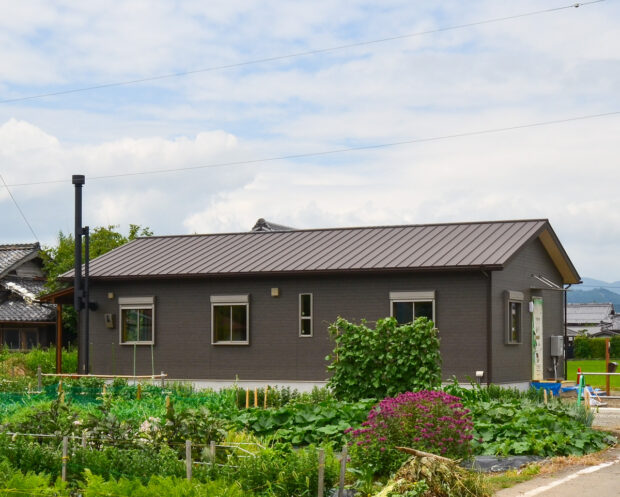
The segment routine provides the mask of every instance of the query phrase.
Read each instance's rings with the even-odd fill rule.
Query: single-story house
[[[319,383],[327,379],[325,356],[332,352],[333,344],[327,328],[339,315],[349,320],[373,322],[390,314],[403,323],[423,315],[432,319],[440,331],[444,378],[474,379],[477,371],[483,372],[482,382],[517,384],[554,375],[549,337],[564,335],[564,284],[580,283],[580,277],[547,219],[530,220],[298,230],[260,220],[250,232],[140,238],[90,261],[90,296],[96,310],[90,312],[90,372],[97,374],[157,374],[162,370],[172,378],[225,382],[250,380],[274,384],[302,382]],[[62,276],[72,282],[72,271]]]
[[[620,315],[614,314],[609,316],[601,325],[601,331],[594,336],[604,338],[614,337],[612,336],[620,335]]]
[[[568,337],[572,340],[576,336],[583,334],[594,337],[601,336],[604,324],[610,325],[612,317],[616,314],[612,303],[568,303],[566,320]]]
[[[0,245],[0,339],[3,346],[11,349],[22,350],[33,348],[39,346],[45,347],[54,341],[54,333],[56,317],[55,307],[36,302],[37,296],[43,291],[45,282],[42,267],[42,263],[39,255],[40,247],[38,243],[24,244]]]

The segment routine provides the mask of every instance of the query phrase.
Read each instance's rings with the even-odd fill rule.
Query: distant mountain
[[[588,291],[590,290],[603,288],[610,291],[615,293],[620,294],[620,281],[610,282],[605,281],[587,277],[582,277],[583,284],[574,287],[584,291]]]
[[[567,303],[613,303],[616,310],[620,312],[620,294],[616,293],[604,288],[596,288],[589,290],[573,290],[572,288],[567,293]]]

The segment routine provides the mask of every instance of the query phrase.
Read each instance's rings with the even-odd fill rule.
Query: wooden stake
[[[323,449],[318,449],[318,488],[317,497],[324,497],[324,478],[325,458],[325,454]]]
[[[249,388],[246,388],[246,409],[250,408],[249,407]]]
[[[138,383],[137,388],[137,400],[141,400],[141,385],[142,384]]]
[[[40,365],[38,366],[37,367],[37,383],[38,391],[41,392],[42,390],[42,370]]]
[[[548,398],[547,389],[543,388],[543,395],[544,403],[546,406],[548,402]]]
[[[186,440],[186,476],[187,480],[191,480],[192,476],[192,455],[191,451],[192,449],[192,445],[191,440]]]
[[[264,393],[264,407],[266,410],[268,403],[268,388],[269,390],[268,384],[265,388]]]
[[[255,388],[254,391],[254,407],[258,407],[258,397],[257,388]]]
[[[348,456],[348,447],[345,443],[342,450],[340,462],[340,475],[339,482],[338,497],[344,497],[344,492],[345,480],[347,460]]]
[[[606,337],[605,342],[605,372],[609,373],[610,353],[610,339]],[[606,392],[607,396],[610,396],[610,376],[606,374]]]
[[[211,463],[213,467],[215,465],[216,451],[216,442],[214,441],[210,441],[210,453]]]

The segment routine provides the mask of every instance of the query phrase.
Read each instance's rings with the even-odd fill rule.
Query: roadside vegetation
[[[0,352],[0,491],[9,495],[30,495],[139,496],[237,496],[278,497],[318,495],[319,449],[324,451],[325,496],[338,482],[340,450],[346,445],[349,455],[347,485],[357,488],[361,495],[418,496],[487,496],[493,489],[510,481],[509,475],[500,483],[455,466],[451,460],[486,454],[509,455],[570,456],[595,452],[615,442],[610,435],[590,429],[591,415],[557,399],[544,404],[539,391],[522,392],[492,386],[464,388],[455,383],[441,388],[437,330],[424,317],[411,324],[399,327],[393,319],[386,319],[373,329],[339,320],[331,328],[337,345],[332,358],[330,387],[306,393],[275,387],[257,390],[256,407],[246,408],[246,398],[255,405],[254,393],[237,388],[195,391],[190,385],[132,385],[121,379],[107,385],[95,378],[64,381],[61,386],[54,378],[45,376],[41,391],[37,391],[36,367],[52,372],[56,352],[35,350],[27,354]],[[385,339],[386,334],[408,340],[424,353],[408,355]],[[68,481],[62,483],[62,436],[70,437],[66,472]],[[411,360],[423,374],[382,367],[402,358],[405,370]],[[187,449],[193,462],[192,480],[185,480]],[[62,362],[75,368],[75,352],[68,352]],[[423,451],[423,456],[412,457],[396,447]],[[513,475],[515,481],[535,474],[533,469]],[[364,370],[370,381],[360,382],[360,370]]]

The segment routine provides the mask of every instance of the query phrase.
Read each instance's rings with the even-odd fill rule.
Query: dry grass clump
[[[544,464],[541,465],[540,474],[550,474],[555,473],[563,469],[574,466],[592,466],[600,464],[605,461],[602,451],[598,453],[594,453],[583,456],[566,456],[554,457]]]
[[[414,456],[404,463],[391,482],[379,493],[376,497],[393,497],[409,495],[435,497],[487,497],[491,495],[481,475],[462,468],[454,461],[429,454],[422,456]]]

